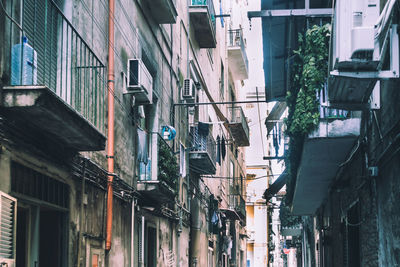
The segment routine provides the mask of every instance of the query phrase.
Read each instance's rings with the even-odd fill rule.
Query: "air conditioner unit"
[[[367,69],[375,68],[377,63],[373,63],[374,58],[373,57],[375,45],[374,36],[374,27],[379,17],[380,0],[360,0],[356,1],[342,0],[338,0],[336,4],[333,36],[334,40],[333,45],[333,55],[336,60],[335,65],[335,69]]]
[[[191,79],[186,79],[185,78],[184,83],[182,90],[182,99],[183,99],[188,103],[195,103],[196,93],[196,86],[193,80]]]
[[[134,94],[135,98],[135,104],[151,104],[152,100],[153,78],[144,64],[141,59],[128,59],[128,75],[127,94]]]

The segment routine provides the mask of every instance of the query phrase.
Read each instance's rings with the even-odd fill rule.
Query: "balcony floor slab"
[[[149,180],[147,181],[138,181],[137,184],[137,190],[142,194],[147,196],[155,201],[162,203],[170,202],[174,201],[175,191],[169,186],[165,183],[161,181],[157,180]]]
[[[104,150],[105,146],[106,137],[99,131],[86,119],[48,88],[44,86],[8,86],[3,88],[3,93],[2,108],[5,115],[10,119],[14,119],[20,123],[29,125],[51,137],[76,151],[95,151]]]
[[[317,130],[316,130],[306,138],[303,148],[302,154],[297,176],[292,205],[292,212],[296,215],[313,215],[320,206],[326,197],[330,187],[342,163],[346,160],[354,145],[359,135],[360,127],[360,119],[355,118],[344,120],[336,120],[332,122],[322,122]]]
[[[216,39],[214,29],[212,22],[207,6],[190,6],[189,8],[191,24],[194,28],[196,39],[198,43],[200,48],[216,48]]]

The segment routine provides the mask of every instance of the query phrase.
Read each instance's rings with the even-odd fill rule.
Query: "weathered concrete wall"
[[[400,233],[397,229],[400,225],[400,211],[397,204],[400,193],[398,175],[400,171],[398,149],[399,145],[397,137],[400,130],[400,107],[398,103],[400,99],[400,94],[398,90],[399,81],[382,81],[381,94],[381,110],[367,110],[363,112],[363,121],[360,140],[363,141],[359,150],[354,156],[352,161],[344,168],[339,179],[335,182],[324,208],[330,212],[331,225],[327,231],[327,243],[325,249],[328,253],[331,266],[340,266],[343,262],[343,228],[345,224],[344,218],[349,207],[358,200],[360,205],[360,217],[359,225],[360,237],[359,241],[361,266],[396,266],[400,264]],[[368,177],[367,167],[378,166],[378,177]]]
[[[379,211],[378,215],[379,221],[378,227],[379,231],[379,249],[380,257],[379,266],[396,266],[400,265],[400,207],[398,203],[400,195],[400,183],[399,179],[400,167],[399,163],[400,158],[399,154],[391,159],[386,168],[382,168],[379,182],[378,183],[378,201]]]
[[[400,105],[398,104],[400,100],[400,93],[398,89],[400,84],[398,81],[387,81],[383,83],[381,91],[381,108],[377,113],[378,123],[371,123],[374,127],[371,135],[374,141],[371,147],[376,148],[375,154],[372,154],[373,160],[378,163],[379,175],[376,180],[378,199],[377,198],[378,211],[379,247],[379,266],[396,266],[400,265],[400,211],[398,203],[400,195],[399,179],[400,167],[400,156],[398,152],[399,147],[399,143],[397,138],[400,132]],[[383,139],[379,138],[382,134]]]

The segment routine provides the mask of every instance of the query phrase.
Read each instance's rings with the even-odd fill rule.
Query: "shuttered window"
[[[11,261],[7,261],[15,259],[15,242],[16,220],[16,200],[8,195],[0,191],[0,252],[0,261],[6,260],[5,262],[9,263]]]

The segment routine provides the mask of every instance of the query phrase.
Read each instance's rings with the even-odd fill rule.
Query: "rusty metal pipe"
[[[115,0],[109,0],[109,22],[108,29],[109,27],[108,50],[108,79],[107,83],[108,91],[108,118],[107,153],[107,159],[108,173],[114,173],[114,96],[113,94],[115,86],[114,56],[114,14]],[[110,251],[111,247],[112,230],[113,206],[113,180],[114,176],[108,176],[107,189],[107,207],[106,230],[106,250]]]

